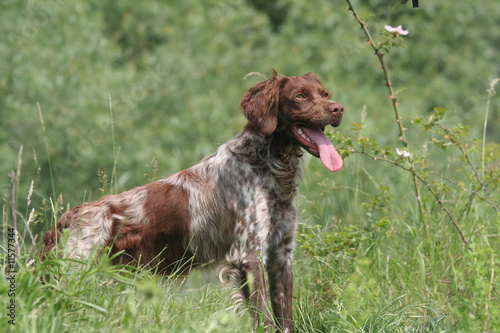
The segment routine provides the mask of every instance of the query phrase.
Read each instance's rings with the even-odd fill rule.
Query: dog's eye
[[[326,99],[330,98],[330,93],[328,92],[324,92],[324,98],[328,98]]]
[[[305,95],[303,94],[299,94],[294,97],[297,99],[305,99]]]

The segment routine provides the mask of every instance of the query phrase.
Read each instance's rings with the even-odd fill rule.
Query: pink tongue
[[[319,149],[320,159],[327,169],[333,172],[339,171],[342,168],[343,162],[341,157],[335,149],[331,142],[323,132],[322,130],[318,129],[313,129],[305,127],[302,127],[303,131],[315,142]]]

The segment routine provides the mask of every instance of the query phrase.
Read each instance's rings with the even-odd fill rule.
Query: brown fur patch
[[[115,235],[112,241],[112,253],[125,252],[115,259],[115,263],[129,264],[134,263],[144,264],[155,269],[164,274],[181,273],[187,268],[186,265],[192,255],[184,248],[189,236],[189,224],[190,218],[188,193],[180,187],[160,182],[156,182],[148,185],[147,196],[143,209],[146,221],[130,221],[117,219],[113,219],[111,234]],[[113,214],[120,214],[124,208],[113,207]]]

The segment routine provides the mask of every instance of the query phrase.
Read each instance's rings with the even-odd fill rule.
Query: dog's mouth
[[[294,136],[301,146],[314,156],[319,157],[321,161],[327,169],[333,172],[339,171],[342,168],[343,162],[341,157],[335,149],[332,143],[324,133],[322,128],[313,128],[298,124],[292,124],[291,129]]]

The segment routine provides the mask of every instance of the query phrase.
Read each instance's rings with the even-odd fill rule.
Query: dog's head
[[[241,102],[241,107],[249,122],[261,136],[267,137],[277,132],[283,133],[289,139],[297,143],[312,155],[319,157],[324,165],[331,171],[339,171],[342,166],[342,160],[330,141],[323,132],[327,124],[335,127],[339,126],[343,117],[344,109],[342,105],[330,100],[331,94],[323,86],[319,78],[314,74],[309,73],[303,76],[280,77],[273,70],[273,77],[252,87],[243,98]]]

